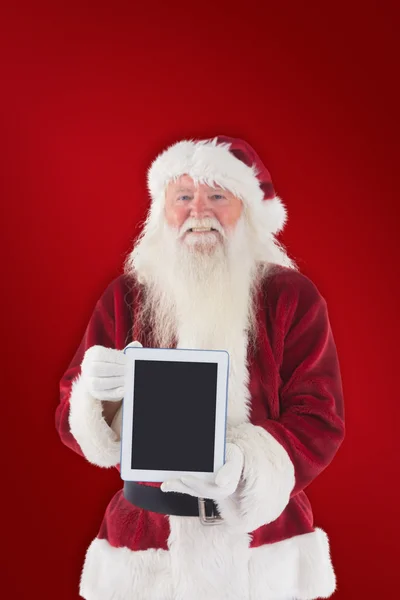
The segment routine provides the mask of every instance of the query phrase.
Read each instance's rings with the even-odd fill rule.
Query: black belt
[[[125,499],[134,505],[149,511],[167,515],[186,516],[199,516],[199,499],[187,494],[172,492],[164,492],[158,487],[143,485],[135,482],[125,481],[123,491]],[[205,499],[205,511],[207,517],[219,517],[219,513],[216,505],[214,501],[209,499]]]

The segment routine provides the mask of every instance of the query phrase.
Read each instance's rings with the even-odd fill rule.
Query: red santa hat
[[[158,212],[164,205],[166,184],[185,174],[191,177],[196,183],[215,184],[228,190],[241,199],[248,214],[252,215],[254,223],[262,226],[264,233],[276,234],[283,229],[287,219],[287,211],[281,200],[275,193],[270,174],[253,148],[243,140],[220,135],[212,139],[200,140],[186,140],[173,144],[155,158],[148,171],[148,187],[152,201],[152,212]]]

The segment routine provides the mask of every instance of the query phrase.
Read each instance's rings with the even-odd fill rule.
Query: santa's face
[[[211,250],[221,242],[235,227],[242,213],[243,204],[241,200],[232,193],[217,186],[213,187],[201,183],[197,184],[187,175],[183,175],[175,181],[169,183],[166,190],[164,213],[167,224],[178,232],[178,241],[199,251]]]

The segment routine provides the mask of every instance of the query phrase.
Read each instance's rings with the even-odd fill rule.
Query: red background
[[[395,383],[399,296],[397,196],[398,180],[394,154],[399,135],[398,114],[395,3],[347,2],[233,4],[149,3],[132,8],[132,3],[68,3],[68,7],[14,3],[2,17],[1,167],[2,195],[2,362],[3,522],[1,527],[3,552],[2,598],[15,599],[77,600],[78,579],[86,548],[97,532],[106,504],[120,483],[117,472],[95,468],[61,444],[54,427],[54,413],[58,400],[58,381],[73,356],[96,300],[110,280],[121,272],[122,263],[148,207],[144,174],[152,158],[168,144],[186,137],[206,137],[221,134],[243,137],[255,147],[272,173],[274,185],[289,209],[289,222],[281,238],[306,275],[313,279],[327,300],[341,363],[346,405],[347,438],[332,464],[309,488],[317,525],[328,531],[338,582],[337,600],[396,598],[398,593],[399,486],[398,387]]]

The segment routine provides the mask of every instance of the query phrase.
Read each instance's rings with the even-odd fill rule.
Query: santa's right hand
[[[124,395],[125,369],[127,361],[127,357],[122,350],[118,350],[98,345],[89,348],[85,353],[81,366],[81,376],[89,393],[95,398],[102,401],[120,401]],[[129,346],[141,347],[140,342],[134,342]]]

